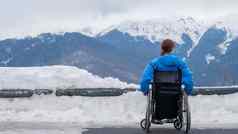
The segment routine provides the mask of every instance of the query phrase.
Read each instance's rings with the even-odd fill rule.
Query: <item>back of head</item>
[[[161,43],[161,55],[164,55],[172,52],[175,47],[175,45],[174,41],[173,41],[170,39],[166,39],[162,41],[164,42]]]

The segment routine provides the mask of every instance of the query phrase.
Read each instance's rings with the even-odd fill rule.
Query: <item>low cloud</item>
[[[82,27],[91,26],[104,27],[130,19],[147,19],[155,17],[191,16],[206,19],[214,18],[231,14],[238,14],[237,6],[238,2],[237,0],[163,0],[16,0],[1,0],[0,14],[1,20],[0,31],[0,37],[6,37],[10,36],[34,34],[42,32],[61,31],[76,31]]]

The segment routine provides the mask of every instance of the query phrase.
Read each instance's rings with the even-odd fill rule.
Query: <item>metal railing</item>
[[[135,88],[123,88],[125,89],[117,88],[74,88],[72,89],[59,89],[55,90],[49,89],[4,89],[0,90],[0,98],[7,98],[26,97],[30,97],[34,95],[51,95],[53,94],[57,96],[83,96],[96,97],[115,96],[119,96],[125,93],[132,92],[134,92],[139,89]],[[238,86],[224,86],[220,87],[195,87],[192,93],[192,95],[224,95],[229,94],[238,93]]]

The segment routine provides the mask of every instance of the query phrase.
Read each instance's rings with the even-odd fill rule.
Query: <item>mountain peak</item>
[[[183,41],[180,37],[184,34],[188,34],[195,43],[200,39],[201,35],[205,32],[206,28],[206,26],[201,22],[195,20],[194,18],[190,17],[185,17],[181,18],[173,18],[175,19],[167,18],[161,18],[149,20],[137,21],[128,21],[124,22],[117,26],[113,26],[103,31],[100,35],[103,35],[110,31],[114,29],[116,29],[124,33],[128,33],[132,36],[143,36],[147,38],[151,41],[154,42],[158,42],[166,38],[170,38],[174,40],[178,43],[182,43]]]

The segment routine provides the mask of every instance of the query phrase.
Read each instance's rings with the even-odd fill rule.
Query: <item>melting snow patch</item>
[[[230,43],[223,43],[219,45],[218,46],[218,47],[222,55],[225,55],[229,46],[230,46]]]
[[[215,56],[214,56],[209,53],[210,54],[207,54],[205,58],[206,58],[206,63],[209,64],[210,64],[212,60],[215,60]]]
[[[11,57],[5,60],[1,61],[0,62],[0,63],[6,65],[11,62],[13,58]]]

